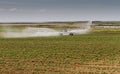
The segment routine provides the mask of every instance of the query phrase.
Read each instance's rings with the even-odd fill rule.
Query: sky
[[[39,22],[56,21],[119,21],[120,19],[120,0],[0,0],[0,22]]]

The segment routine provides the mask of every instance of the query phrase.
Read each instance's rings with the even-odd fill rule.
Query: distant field
[[[44,27],[55,28],[59,28],[63,27],[68,28],[75,28],[80,27],[84,25],[87,25],[85,24],[89,22],[87,21],[78,21],[74,22],[50,22],[36,23],[28,23],[30,22],[26,23],[0,23],[0,27],[6,26],[10,27],[8,26],[17,27]]]
[[[93,21],[93,24],[100,26],[109,26],[107,25],[112,26],[120,26],[120,21]]]
[[[106,34],[100,33],[102,34],[98,34],[96,31],[96,33],[88,34],[77,36],[69,36],[51,37],[47,37],[27,38],[16,38],[12,39],[10,38],[6,39],[2,38],[0,40],[0,74],[99,74],[119,74],[120,72],[120,33],[114,34],[110,33]]]

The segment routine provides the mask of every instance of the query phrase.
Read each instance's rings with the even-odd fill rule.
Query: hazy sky
[[[0,22],[36,22],[53,21],[73,21],[90,20],[106,20],[104,21],[111,20],[120,20],[120,0],[0,0]]]

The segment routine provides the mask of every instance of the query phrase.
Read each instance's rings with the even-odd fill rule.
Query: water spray
[[[49,28],[45,28],[31,27],[27,27],[19,31],[14,31],[12,27],[5,27],[7,28],[3,27],[4,29],[3,33],[2,31],[2,36],[5,38],[15,38],[30,37],[39,37],[44,36],[42,37],[47,36],[54,36],[69,35],[77,35],[84,34],[88,33],[91,29],[92,22],[90,20],[84,27],[84,28],[70,29],[65,29],[64,31],[62,30],[56,30]]]

